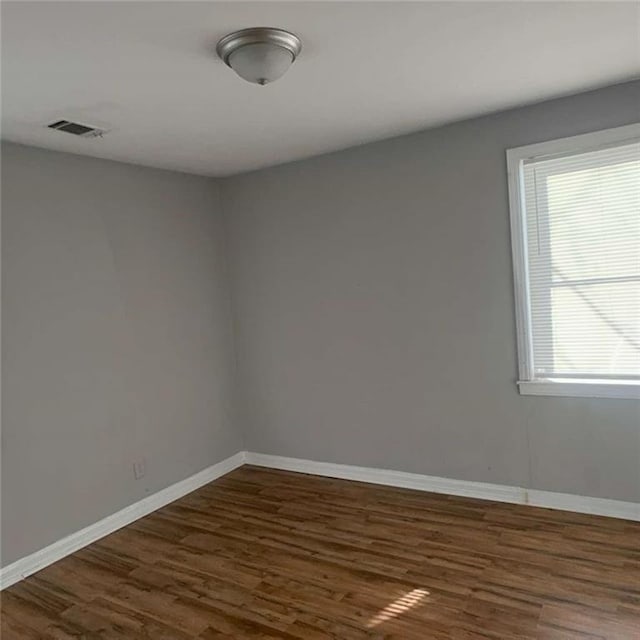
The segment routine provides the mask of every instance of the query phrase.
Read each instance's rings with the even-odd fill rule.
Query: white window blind
[[[634,385],[640,382],[640,139],[628,139],[589,148],[583,144],[579,151],[555,145],[555,152],[521,158],[518,166],[521,263],[515,267],[522,269],[519,295],[526,297],[520,304],[528,317],[522,319],[526,354],[525,381],[603,382],[612,381]]]

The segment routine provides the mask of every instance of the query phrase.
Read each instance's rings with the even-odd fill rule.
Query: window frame
[[[640,399],[640,380],[620,378],[582,378],[554,377],[544,378],[536,377],[534,368],[530,289],[529,284],[523,166],[525,162],[572,155],[640,140],[640,122],[629,125],[513,148],[506,150],[511,232],[511,237],[515,298],[518,360],[518,379],[517,384],[520,394],[527,395]]]

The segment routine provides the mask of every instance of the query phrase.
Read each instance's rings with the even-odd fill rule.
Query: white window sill
[[[582,379],[568,379],[557,378],[553,379],[543,379],[528,381],[518,381],[519,393],[525,395],[552,396],[608,398],[623,398],[640,399],[640,381],[624,380],[612,380],[600,379],[596,380]]]

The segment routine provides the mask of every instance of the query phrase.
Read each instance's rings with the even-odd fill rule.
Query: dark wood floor
[[[2,593],[2,640],[39,638],[179,639],[254,639],[357,640],[362,638],[415,640],[528,639],[640,639],[640,523],[396,489],[246,466],[16,584]]]

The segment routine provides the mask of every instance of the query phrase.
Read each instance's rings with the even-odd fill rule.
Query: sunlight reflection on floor
[[[367,627],[371,628],[398,616],[414,607],[420,603],[429,595],[429,591],[419,588],[407,593],[392,603],[388,605],[378,613],[368,622]]]

